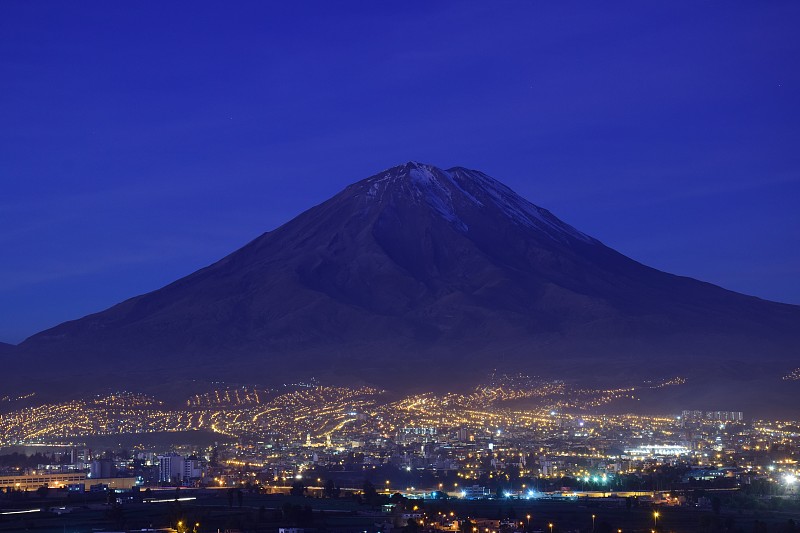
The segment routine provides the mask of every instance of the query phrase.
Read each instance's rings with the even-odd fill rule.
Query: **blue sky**
[[[159,287],[208,264],[358,180],[408,160],[481,169],[573,225],[642,263],[764,298],[800,304],[800,68],[800,5],[796,2],[536,2],[59,2],[6,0],[0,8],[0,341],[17,342],[37,331]]]

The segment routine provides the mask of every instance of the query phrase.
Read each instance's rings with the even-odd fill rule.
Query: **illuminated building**
[[[0,489],[6,489],[27,491],[36,490],[41,487],[56,488],[64,488],[76,485],[82,485],[85,491],[89,485],[106,485],[112,489],[131,489],[136,483],[136,478],[89,478],[85,473],[70,473],[66,474],[27,475],[15,476],[0,476]]]

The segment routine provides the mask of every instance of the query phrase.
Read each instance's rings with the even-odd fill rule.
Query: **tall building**
[[[710,420],[726,422],[739,422],[743,421],[743,412],[714,411],[706,412],[706,418]]]
[[[184,459],[184,464],[182,481],[189,481],[201,479],[205,474],[204,469],[205,463],[196,456],[193,455]]]
[[[114,477],[115,470],[113,461],[109,460],[93,460],[90,464],[90,478],[109,478]]]
[[[159,481],[164,482],[182,481],[183,477],[185,462],[183,457],[177,454],[172,453],[172,454],[158,456],[159,462]]]
[[[172,453],[158,456],[159,462],[159,481],[164,482],[175,482],[183,484],[195,480],[201,479],[205,473],[204,471],[205,463],[194,455],[187,457]]]
[[[681,422],[684,426],[688,423],[702,423],[711,421],[716,422],[743,422],[744,419],[743,412],[735,411],[710,411],[688,410],[683,410],[681,418]]]

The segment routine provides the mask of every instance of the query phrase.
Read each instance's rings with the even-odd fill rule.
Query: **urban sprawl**
[[[3,398],[5,412],[0,415],[0,445],[5,450],[0,468],[0,486],[5,496],[16,492],[37,491],[113,494],[108,501],[121,504],[134,496],[140,501],[179,501],[175,491],[215,491],[236,508],[244,494],[284,494],[290,497],[337,499],[373,505],[373,523],[387,531],[414,521],[416,528],[458,531],[516,531],[553,530],[552,518],[514,511],[522,503],[561,501],[587,506],[593,520],[605,509],[647,506],[650,522],[642,527],[657,528],[660,514],[683,508],[719,513],[720,497],[796,501],[800,424],[791,421],[753,420],[738,411],[681,410],[659,416],[600,414],[602,407],[622,398],[634,398],[639,388],[679,386],[682,378],[612,390],[579,389],[566,383],[519,376],[496,376],[469,394],[419,394],[397,399],[377,389],[321,386],[315,382],[287,385],[278,389],[223,385],[192,396],[180,406],[170,407],[145,394],[121,392],[63,403],[13,409],[14,402],[30,398]],[[207,435],[206,444],[154,444],[143,437],[176,432]],[[112,449],[86,445],[87,437],[125,435],[131,445]],[[499,516],[481,516],[464,502],[498,501]],[[23,464],[10,458],[36,456],[37,464]],[[192,529],[180,520],[169,527],[186,531]],[[23,448],[27,454],[9,454]]]

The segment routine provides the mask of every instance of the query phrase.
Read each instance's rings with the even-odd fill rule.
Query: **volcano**
[[[399,389],[475,381],[492,369],[546,375],[636,376],[695,372],[736,373],[762,365],[785,365],[800,355],[800,307],[761,300],[690,278],[665,273],[636,262],[564,222],[482,172],[458,167],[446,170],[412,161],[358,182],[215,263],[155,291],[129,299],[110,308],[33,335],[14,349],[14,359],[60,361],[43,371],[71,383],[107,383],[124,373],[126,383],[151,381],[164,370],[191,379],[227,379],[242,382],[276,383],[311,376]]]

